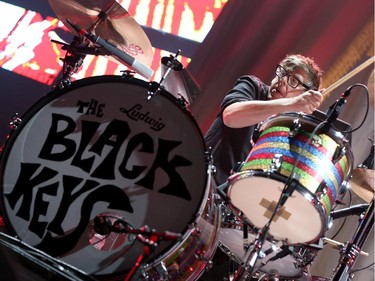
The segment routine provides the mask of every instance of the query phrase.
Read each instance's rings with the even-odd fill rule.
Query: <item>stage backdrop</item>
[[[245,74],[254,74],[269,83],[273,77],[275,66],[286,54],[300,53],[314,58],[325,72],[323,87],[331,89],[320,109],[324,112],[334,103],[349,86],[359,83],[370,86],[370,107],[368,115],[361,127],[352,134],[352,149],[354,157],[354,167],[362,163],[370,153],[371,143],[368,138],[374,139],[374,98],[373,79],[370,75],[374,68],[373,60],[374,52],[374,4],[373,0],[323,1],[308,0],[302,1],[285,0],[281,1],[266,0],[260,1],[237,0],[228,2],[208,35],[195,54],[188,69],[202,86],[202,92],[192,106],[192,111],[203,132],[207,130],[219,110],[220,102],[239,76]],[[357,128],[365,118],[366,104],[366,92],[356,87],[351,94],[339,118],[351,124],[353,128]],[[319,252],[312,269],[312,275],[330,277],[339,260],[338,250],[327,245]],[[342,219],[336,220],[327,234],[328,238],[332,237],[344,223],[343,228],[335,238],[344,243],[350,241],[358,224],[358,216],[352,216],[345,221]],[[371,233],[364,249],[371,253],[369,257],[361,256],[355,268],[364,267],[374,262],[373,249],[373,233]],[[374,266],[367,269],[357,272],[353,280],[374,280]],[[348,193],[344,207],[358,203],[364,203],[362,199]],[[365,63],[370,59],[370,64]]]
[[[156,31],[146,27],[151,23],[149,16],[138,19],[156,49],[166,45],[167,53],[158,52],[153,61],[153,69],[158,75],[152,78],[159,82],[160,76],[160,57],[181,48],[186,57],[181,59],[201,87],[202,91],[192,105],[191,110],[203,133],[205,132],[218,112],[221,100],[239,76],[247,73],[256,75],[265,81],[271,81],[276,63],[290,53],[301,53],[315,58],[318,64],[325,70],[324,87],[328,88],[343,77],[357,69],[361,70],[338,85],[330,92],[321,108],[324,112],[350,86],[356,83],[369,84],[370,74],[374,68],[373,63],[366,67],[362,67],[366,61],[374,56],[374,0],[349,0],[345,1],[329,0],[324,1],[310,0],[299,1],[291,0],[232,0],[227,2],[215,0],[200,1],[192,0],[191,3],[208,3],[213,10],[203,8],[189,9],[184,5],[185,16],[192,17],[205,13],[208,17],[198,16],[199,27],[218,16],[214,26],[200,45],[195,43],[194,36],[188,31],[182,32],[189,35],[184,39],[174,37],[168,17],[176,18],[166,6],[155,25],[169,27],[167,34],[163,29]],[[0,119],[0,143],[4,143],[9,119],[17,112],[21,114],[32,107],[33,103],[51,90],[51,85],[27,78],[6,70],[0,69],[0,96],[2,105]],[[364,124],[352,134],[352,149],[354,157],[354,167],[363,162],[369,154],[372,145],[367,138],[374,139],[374,92],[373,87],[370,93],[371,106]],[[358,127],[363,119],[366,106],[364,91],[356,90],[351,94],[339,118],[351,124],[353,128]],[[338,262],[338,251],[325,246],[323,251],[319,252],[312,269],[312,274],[329,277]],[[9,0],[5,2],[35,11],[40,12],[39,21],[48,20],[56,24],[53,11],[48,7],[48,1]],[[350,240],[358,223],[358,217],[354,216],[345,221],[345,226],[335,238],[341,242]],[[364,250],[370,253],[370,257],[361,257],[355,268],[359,268],[374,263],[372,232]],[[374,275],[373,266],[368,269],[358,272],[353,280],[373,280]],[[171,3],[171,1],[133,1],[128,7],[132,14],[142,10],[142,5],[138,10],[134,4],[146,3]],[[326,237],[332,237],[343,222],[338,219]],[[352,204],[364,202],[354,194]],[[33,39],[29,32],[23,39]],[[3,51],[7,43],[4,41],[1,47]],[[345,202],[348,206],[350,199],[349,195]],[[28,63],[27,66],[34,67],[35,63]],[[6,30],[3,23],[1,31]],[[175,1],[180,4],[187,1]],[[53,51],[60,52],[56,47]],[[222,12],[218,13],[224,5]]]

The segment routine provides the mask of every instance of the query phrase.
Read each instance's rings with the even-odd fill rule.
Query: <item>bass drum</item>
[[[188,111],[170,94],[163,90],[154,91],[156,83],[150,83],[130,77],[104,76],[88,78],[74,82],[67,88],[53,91],[41,99],[24,115],[20,124],[11,134],[4,148],[0,163],[1,173],[1,206],[6,225],[10,232],[28,244],[64,261],[97,278],[114,280],[130,274],[140,256],[144,254],[145,243],[135,234],[149,226],[150,232],[165,234],[170,232],[183,235],[181,242],[158,239],[160,243],[145,258],[147,272],[152,272],[152,267],[165,264],[167,258],[173,253],[174,263],[186,279],[200,275],[206,263],[212,256],[218,242],[219,213],[211,200],[211,183],[205,145],[200,130]],[[180,254],[185,246],[190,246],[189,253],[201,258],[193,260]],[[129,231],[125,233],[115,233],[113,226],[119,223]],[[204,235],[196,234],[198,227],[203,228]],[[104,225],[96,222],[105,221]]]

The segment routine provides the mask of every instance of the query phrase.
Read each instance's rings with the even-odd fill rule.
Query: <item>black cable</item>
[[[331,238],[333,241],[334,239],[340,232],[344,226],[346,222],[347,218],[348,217],[345,217],[341,225],[334,235]],[[352,205],[352,195],[351,190],[348,190],[350,198],[349,201],[349,207],[353,206]]]
[[[350,271],[350,273],[353,273],[361,271],[366,269],[369,268],[375,264],[375,263],[372,263],[367,266],[353,270]]]
[[[350,92],[354,87],[358,86],[363,87],[366,91],[366,101],[367,103],[365,115],[363,119],[358,127],[354,129],[346,131],[342,131],[341,133],[346,134],[351,133],[356,131],[363,126],[364,122],[366,121],[369,110],[370,104],[369,98],[369,94],[367,86],[366,86],[362,84],[357,83],[355,84],[354,84],[347,89],[346,92]],[[340,131],[335,127],[334,127],[333,123],[332,126],[336,131]]]
[[[126,254],[134,244],[136,240],[132,241],[129,241],[129,245],[125,247],[118,253],[113,257],[107,261],[103,261],[102,265],[101,263],[101,268],[99,268],[90,274],[94,275],[98,272],[111,265]],[[107,218],[116,219],[116,220],[120,219],[119,217],[112,215],[110,215],[104,214],[103,217]],[[109,237],[111,233],[107,234],[106,234],[104,238],[101,241]],[[133,226],[129,224],[131,228],[132,227],[133,229]],[[118,236],[121,234],[115,234]],[[92,244],[93,245],[97,243]]]

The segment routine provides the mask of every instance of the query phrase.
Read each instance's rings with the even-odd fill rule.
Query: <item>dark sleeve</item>
[[[236,82],[233,88],[228,92],[223,101],[221,105],[221,112],[228,106],[233,103],[238,102],[244,101],[261,100],[266,100],[268,93],[268,86],[261,82],[258,78],[254,76],[247,75],[239,78]]]

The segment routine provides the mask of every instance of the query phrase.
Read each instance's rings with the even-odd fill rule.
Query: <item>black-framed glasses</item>
[[[280,65],[277,65],[276,68],[275,73],[277,77],[282,78],[286,76],[287,76],[287,82],[289,86],[293,88],[297,88],[300,84],[301,85],[307,90],[310,90],[310,87],[307,85],[301,82],[299,79],[292,75],[288,73],[284,67]]]

